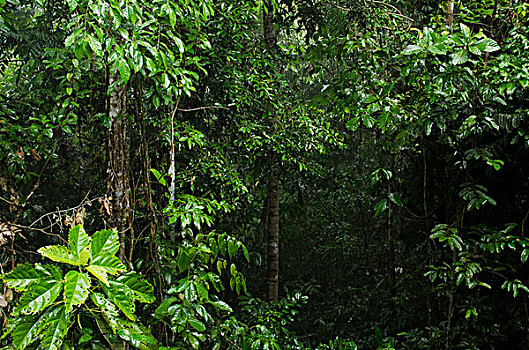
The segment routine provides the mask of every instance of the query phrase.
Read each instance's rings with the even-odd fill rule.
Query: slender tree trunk
[[[130,148],[129,125],[127,118],[124,116],[125,106],[125,87],[118,84],[111,93],[109,101],[109,109],[110,127],[108,137],[108,170],[109,176],[108,189],[112,198],[112,216],[110,220],[110,225],[118,230],[120,242],[119,258],[125,263],[125,242],[126,232],[130,230],[131,238],[133,234],[131,224],[131,194],[129,177],[130,169]],[[109,84],[112,85],[117,79],[117,73],[109,77]]]
[[[278,285],[279,287],[279,180],[272,174],[268,184],[268,235],[267,258],[267,300],[274,303],[278,301],[279,290]]]
[[[279,291],[279,179],[273,174],[274,160],[273,154],[269,155],[269,167],[271,174],[268,184],[268,204],[267,202],[268,214],[267,231],[268,235],[267,256],[267,297],[268,301],[274,303],[278,301]],[[263,33],[265,45],[270,52],[274,51],[277,41],[277,33],[274,28],[274,11],[272,1],[268,0],[265,4],[263,14]]]
[[[445,4],[446,10],[446,22],[447,26],[451,26],[454,20],[454,0],[447,0]]]

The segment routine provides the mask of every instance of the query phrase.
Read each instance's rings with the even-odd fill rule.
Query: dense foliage
[[[433,1],[429,0],[224,0],[0,0],[0,270],[3,279],[0,297],[4,327],[1,342],[7,348],[85,349],[126,348],[153,349],[452,349],[527,348],[529,344],[529,243],[528,230],[529,175],[529,51],[528,2],[518,0]]]

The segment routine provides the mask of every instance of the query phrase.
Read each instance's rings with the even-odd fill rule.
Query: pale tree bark
[[[267,254],[267,297],[268,301],[274,303],[278,301],[279,293],[279,213],[279,180],[272,174],[268,184],[268,201],[267,205],[268,211],[267,215],[268,217],[267,231],[268,235]]]
[[[445,2],[446,14],[446,22],[447,26],[451,27],[454,20],[454,0],[448,0]]]
[[[274,160],[273,154],[269,154],[269,168],[271,173],[268,184],[267,192],[268,196],[267,203],[268,216],[267,225],[268,242],[267,243],[267,298],[270,303],[277,303],[279,296],[279,204],[279,179],[273,174]],[[270,51],[274,51],[277,41],[277,33],[274,28],[274,12],[272,0],[268,0],[265,4],[263,14],[263,34],[266,47]]]
[[[130,146],[129,123],[125,115],[125,105],[126,87],[117,84],[111,94],[109,100],[109,106],[108,113],[110,120],[110,127],[108,135],[108,190],[112,200],[112,215],[110,219],[110,223],[111,227],[116,228],[119,234],[120,244],[119,257],[125,264],[125,251],[126,253],[125,240],[127,231],[133,240],[132,222],[131,193],[129,177],[130,173]],[[112,86],[117,80],[117,74],[112,74],[109,78],[109,85]]]

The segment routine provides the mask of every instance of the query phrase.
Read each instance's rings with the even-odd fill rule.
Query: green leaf
[[[130,68],[128,64],[125,60],[121,59],[119,62],[119,68],[120,76],[124,84],[125,84],[129,81],[131,73],[131,72]]]
[[[149,330],[141,325],[123,319],[119,319],[119,328],[117,334],[123,339],[131,344],[136,348],[143,350],[154,349],[158,349],[157,342],[155,338],[151,335]]]
[[[387,199],[382,199],[376,204],[374,209],[375,211],[375,215],[378,216],[385,210],[386,210],[387,206]]]
[[[92,258],[98,255],[102,252],[108,255],[113,255],[117,253],[119,249],[119,241],[117,231],[113,230],[103,230],[97,232],[92,236],[91,251]]]
[[[399,196],[398,194],[394,193],[389,193],[388,195],[389,199],[399,207],[403,205],[402,201]]]
[[[24,291],[30,284],[38,282],[45,278],[46,274],[33,268],[30,264],[26,263],[15,267],[14,270],[2,276],[3,280],[9,288],[12,288],[18,291]]]
[[[176,45],[178,48],[180,52],[180,53],[184,53],[185,49],[184,43],[183,42],[180,38],[176,37],[174,37],[174,38]]]
[[[500,49],[500,47],[497,42],[492,39],[488,38],[486,39],[484,39],[486,46],[484,50],[486,52],[494,52]]]
[[[11,334],[12,334],[13,342],[15,346],[15,349],[25,349],[29,345],[34,342],[37,338],[38,332],[41,324],[47,315],[45,312],[44,314],[39,317],[37,315],[25,316],[18,318],[10,318],[8,321],[14,323],[14,328]],[[6,328],[10,328],[9,323]]]
[[[102,285],[103,290],[109,299],[124,313],[126,317],[133,321],[137,320],[134,314],[135,310],[134,299],[127,290],[120,288],[123,285],[114,281],[109,280],[109,286]]]
[[[101,310],[104,318],[110,327],[113,333],[115,333],[119,327],[119,315],[118,311],[113,303],[109,299],[105,298],[103,294],[94,292],[95,293],[90,293],[90,296],[95,305]]]
[[[81,252],[86,248],[90,247],[90,239],[83,227],[78,225],[70,230],[68,239],[70,247],[72,254],[77,261],[81,262]]]
[[[125,265],[121,262],[117,256],[108,254],[100,254],[92,258],[90,266],[98,266],[105,269],[108,274],[115,275],[120,272],[127,271]]]
[[[362,99],[362,103],[367,104],[371,103],[377,100],[377,97],[373,95],[369,95],[368,97],[363,100]]]
[[[166,186],[166,182],[164,178],[160,172],[155,169],[150,169],[153,174],[154,174],[156,178],[159,182],[161,184],[164,186]]]
[[[88,271],[95,277],[103,283],[108,286],[109,285],[107,272],[105,268],[100,266],[94,266],[90,265],[86,267],[87,272]]]
[[[102,56],[102,47],[100,42],[93,36],[89,34],[87,34],[87,39],[90,47],[95,55],[99,57],[100,56]]]
[[[463,64],[468,61],[468,54],[466,50],[464,49],[460,49],[450,55],[452,59],[452,61],[451,61],[453,65],[458,65]]]
[[[471,34],[470,29],[469,27],[462,23],[460,23],[460,28],[462,33],[464,37],[468,39],[469,38]]]
[[[49,350],[57,350],[61,349],[64,338],[68,330],[68,325],[70,318],[70,314],[65,312],[65,305],[58,305],[51,309],[39,330],[41,340],[41,348]]]
[[[529,249],[525,249],[522,251],[521,258],[521,262],[524,263],[526,262],[529,256]]]
[[[67,0],[68,5],[70,10],[70,14],[71,13],[77,8],[78,4],[76,0]]]
[[[202,332],[206,330],[205,324],[197,319],[192,317],[187,319],[189,320],[188,321],[191,326],[192,327],[196,330],[200,332]]]
[[[42,280],[37,283],[30,286],[23,294],[17,306],[14,310],[14,314],[34,314],[41,311],[55,301],[60,294],[63,286],[62,280]]]
[[[52,260],[57,262],[66,263],[72,265],[79,265],[80,263],[79,259],[76,258],[68,248],[64,246],[60,246],[56,245],[57,246],[48,246],[40,248],[38,251],[40,254]]]
[[[224,311],[232,312],[233,311],[231,307],[226,303],[222,301],[218,300],[220,301],[210,301],[210,303],[219,309],[223,310]]]
[[[91,285],[89,276],[87,274],[76,271],[69,271],[65,277],[64,294],[64,301],[67,313],[72,310],[72,306],[77,305],[83,304],[89,295],[88,291]]]
[[[117,278],[115,282],[119,283],[130,292],[135,299],[141,302],[146,303],[151,303],[155,301],[155,298],[153,294],[153,286],[145,280],[143,276],[137,273],[133,272],[129,272],[129,273],[122,275]]]
[[[423,50],[424,49],[420,46],[416,45],[409,45],[404,49],[403,54],[406,55],[411,55],[418,52]]]
[[[447,51],[447,48],[445,44],[441,42],[430,46],[428,47],[428,51],[433,54],[442,55],[446,55]]]

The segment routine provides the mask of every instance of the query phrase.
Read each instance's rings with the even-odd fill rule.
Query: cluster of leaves
[[[60,350],[69,329],[80,319],[88,323],[81,325],[94,332],[97,328],[110,345],[122,339],[139,348],[147,349],[157,344],[148,330],[136,322],[135,302],[150,303],[154,302],[153,287],[139,274],[134,272],[122,273],[127,269],[115,255],[119,248],[117,233],[112,230],[99,231],[89,237],[81,226],[77,226],[70,230],[68,241],[69,247],[61,245],[43,247],[38,251],[41,255],[61,265],[36,263],[34,267],[24,263],[2,277],[7,286],[23,293],[17,305],[11,314],[4,337],[11,334],[16,349],[24,349],[37,340],[43,348]],[[82,347],[93,339],[90,333],[84,332],[82,336],[74,338],[78,342],[71,345]]]

